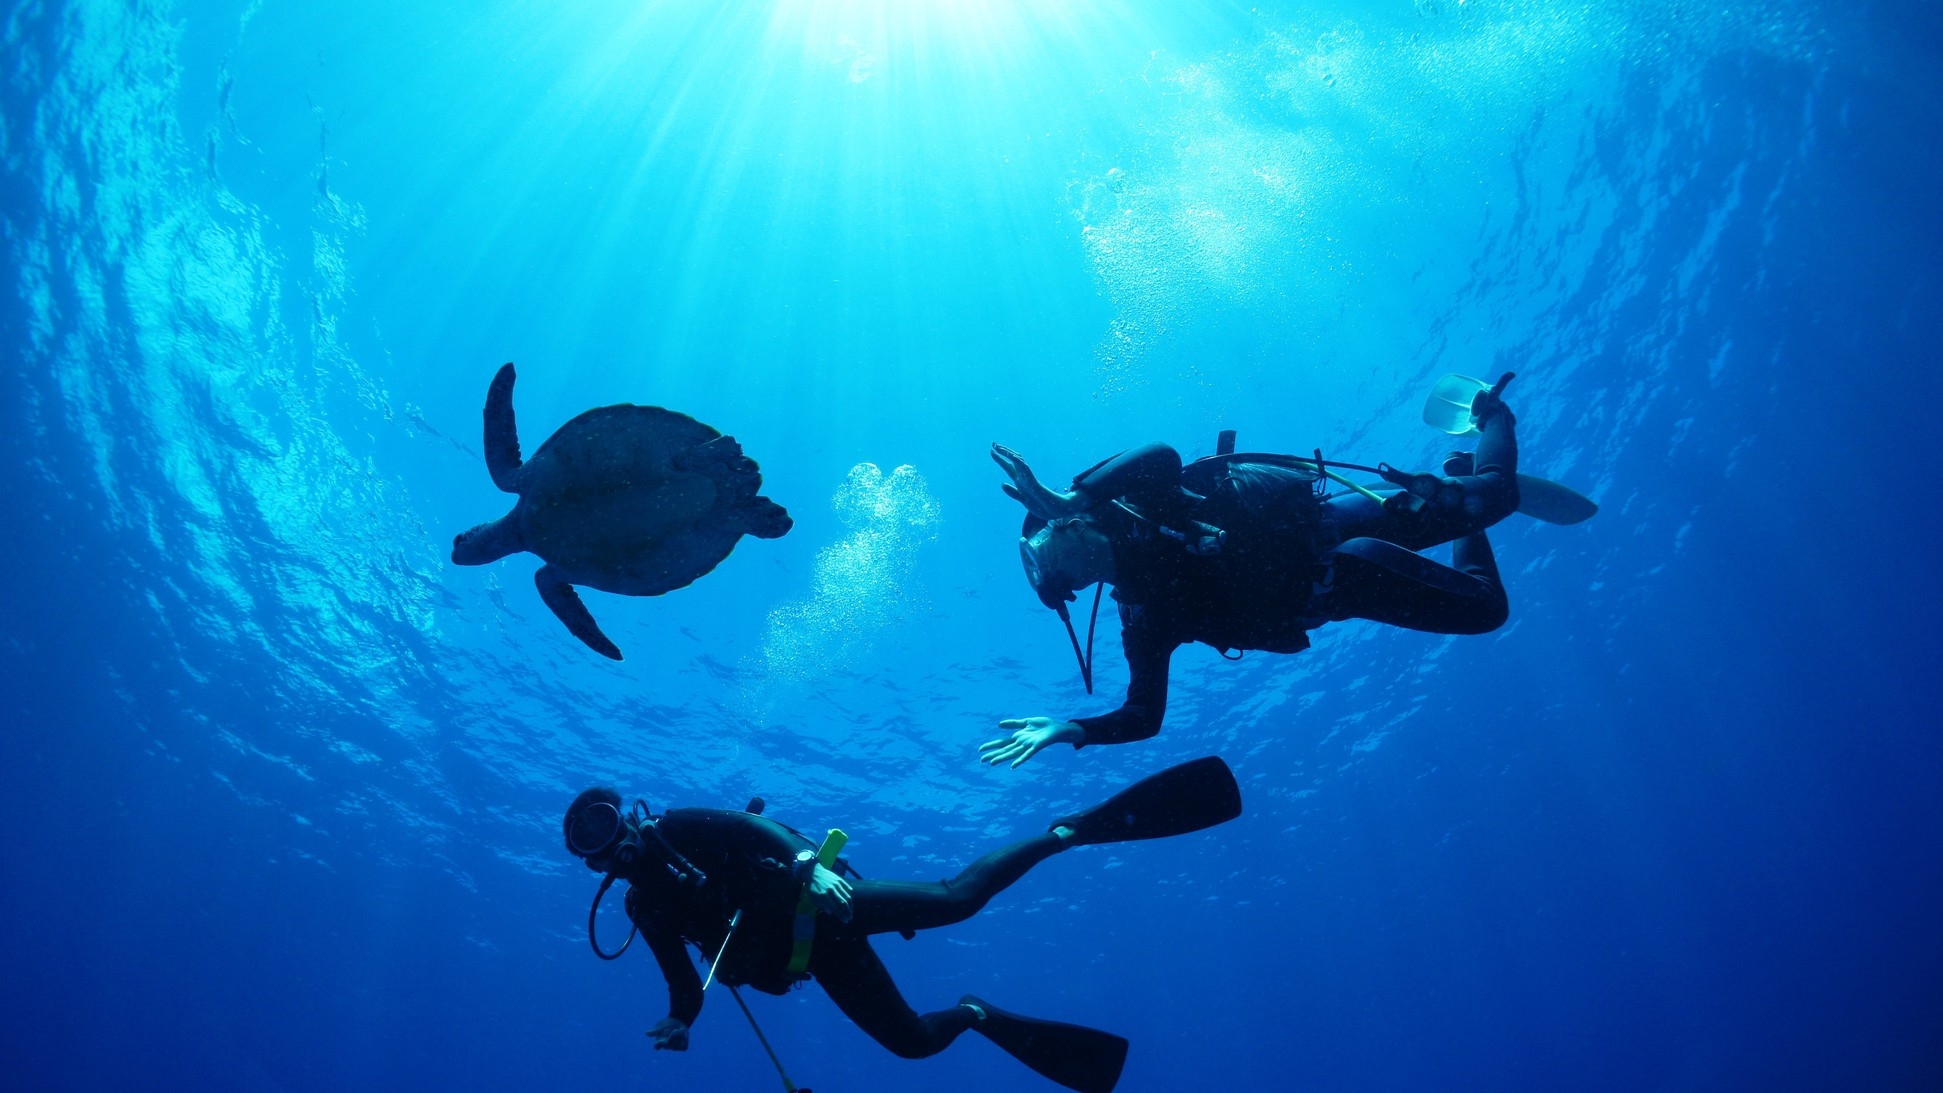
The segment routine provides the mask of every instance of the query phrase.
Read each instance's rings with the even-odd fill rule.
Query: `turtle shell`
[[[654,595],[684,586],[715,568],[748,527],[742,509],[758,494],[761,478],[755,463],[743,456],[735,440],[688,416],[659,407],[625,404],[589,410],[566,423],[535,452],[520,471],[518,512],[526,548],[562,570],[571,582],[621,594]]]

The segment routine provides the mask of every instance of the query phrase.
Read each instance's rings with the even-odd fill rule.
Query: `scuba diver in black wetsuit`
[[[1168,769],[1134,784],[1095,808],[1055,821],[1048,832],[990,852],[950,880],[935,882],[865,880],[834,854],[841,835],[834,831],[821,852],[794,830],[751,811],[675,808],[656,818],[639,802],[625,814],[615,790],[595,786],[577,796],[562,824],[568,850],[604,877],[593,907],[616,879],[628,881],[625,910],[658,962],[670,992],[670,1014],[647,1033],[658,1049],[685,1050],[706,989],[684,946],[694,943],[710,965],[709,980],[780,995],[806,978],[816,979],[842,1012],[874,1039],[904,1059],[939,1053],[967,1029],[979,1032],[1035,1071],[1081,1093],[1108,1093],[1119,1078],[1128,1042],[1110,1033],[1008,1013],[968,994],[953,1008],[919,1015],[907,1004],[868,940],[874,934],[932,929],[968,919],[1040,861],[1074,846],[1163,837],[1207,828],[1240,815],[1240,795],[1232,774],[1219,758],[1209,757]],[[590,909],[589,940],[604,959],[619,957],[599,948]]]
[[[1477,392],[1468,414],[1481,436],[1475,453],[1452,453],[1440,477],[1285,456],[1232,453],[1232,434],[1223,434],[1223,452],[1184,468],[1175,449],[1156,443],[1115,456],[1079,475],[1068,493],[1042,486],[1019,455],[995,444],[992,455],[1012,480],[1003,489],[1029,509],[1020,544],[1027,575],[1040,599],[1066,622],[1090,694],[1092,633],[1083,656],[1065,604],[1088,584],[1114,585],[1130,677],[1127,700],[1114,712],[1066,721],[1040,716],[1000,721],[1012,734],[980,745],[982,761],[1017,766],[1053,743],[1112,744],[1147,739],[1158,732],[1164,716],[1170,659],[1176,647],[1199,640],[1219,649],[1293,653],[1308,648],[1307,631],[1330,621],[1366,619],[1430,633],[1483,634],[1504,624],[1509,605],[1485,530],[1520,507],[1515,418],[1500,396],[1513,375],[1508,372],[1494,387]],[[1373,471],[1390,483],[1387,498],[1329,471],[1330,466]],[[1415,552],[1453,541],[1453,566],[1439,564]],[[1354,492],[1319,498],[1325,477],[1351,486]]]

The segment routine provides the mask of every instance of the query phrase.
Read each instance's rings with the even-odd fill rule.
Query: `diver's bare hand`
[[[1084,742],[1086,732],[1078,723],[1058,721],[1049,717],[1035,716],[1026,718],[1001,720],[999,728],[1014,730],[1010,736],[986,742],[980,746],[980,759],[991,766],[1010,761],[1010,767],[1014,769],[1050,745],[1063,742],[1078,745]]]
[[[689,1027],[677,1018],[669,1017],[659,1022],[644,1034],[653,1041],[656,1050],[686,1051],[689,1044]]]
[[[849,922],[853,914],[851,886],[844,878],[819,863],[815,867],[808,888],[808,893],[817,910],[845,922]]]
[[[991,450],[992,457],[1013,481],[1000,485],[1003,491],[1042,519],[1051,520],[1064,515],[1076,515],[1086,508],[1085,499],[1075,492],[1061,492],[1053,490],[1041,484],[1022,457],[1010,449],[995,443]]]

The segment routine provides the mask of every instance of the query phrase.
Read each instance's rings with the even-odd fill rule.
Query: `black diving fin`
[[[1546,479],[1520,473],[1516,476],[1519,488],[1519,513],[1556,525],[1573,525],[1589,519],[1599,511],[1599,506],[1584,495],[1562,484]]]
[[[1087,845],[1161,838],[1195,832],[1239,817],[1242,806],[1239,788],[1230,769],[1219,756],[1209,756],[1172,767],[1134,783],[1100,804],[1054,822],[1053,827],[1069,827],[1074,833],[1069,845]]]
[[[1599,511],[1599,505],[1577,491],[1558,482],[1519,472],[1516,476],[1519,487],[1519,503],[1516,512],[1551,524],[1568,526],[1588,520]],[[1377,493],[1396,492],[1401,487],[1386,481],[1366,484],[1357,488]]]
[[[1111,1093],[1123,1070],[1129,1041],[1111,1033],[1070,1024],[1021,1016],[1001,1010],[969,994],[959,1002],[982,1011],[986,1015],[971,1027],[1038,1074],[1079,1093]]]

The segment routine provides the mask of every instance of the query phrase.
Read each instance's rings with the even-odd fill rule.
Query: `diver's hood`
[[[1095,626],[1104,582],[1098,582],[1089,623],[1085,652],[1081,650],[1066,604],[1077,598],[1077,590],[1070,587],[1070,581],[1045,565],[1041,554],[1044,544],[1034,548],[1032,539],[1047,528],[1049,521],[1029,512],[1021,528],[1020,552],[1028,581],[1043,605],[1055,611],[1065,627],[1071,641],[1087,693],[1092,694],[1092,650]]]
[[[1065,604],[1076,599],[1077,593],[1070,581],[1047,565],[1044,556],[1044,544],[1034,545],[1032,540],[1048,527],[1049,521],[1035,514],[1028,512],[1022,525],[1020,544],[1021,561],[1029,584],[1043,605],[1064,614]]]

